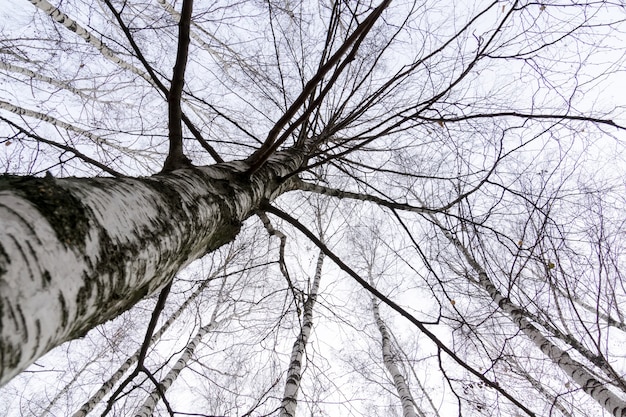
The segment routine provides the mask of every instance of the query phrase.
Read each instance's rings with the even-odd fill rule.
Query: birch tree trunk
[[[201,327],[192,340],[186,346],[181,356],[163,379],[159,382],[159,388],[155,388],[146,399],[136,414],[136,417],[149,417],[153,415],[154,409],[164,393],[169,389],[176,380],[181,371],[186,367],[192,358],[195,351],[202,338],[212,330],[220,325],[222,321],[215,321],[216,314],[213,314],[210,322],[206,325]]]
[[[52,348],[66,341],[83,336],[91,328],[115,317],[168,283],[178,271],[192,261],[234,239],[243,221],[251,215],[262,201],[269,200],[295,187],[293,181],[282,182],[280,178],[294,171],[305,160],[299,152],[279,152],[259,170],[250,176],[244,175],[247,163],[235,162],[195,168],[147,178],[121,178],[65,179],[0,176],[0,385],[6,382]]]
[[[234,315],[217,322],[218,311],[223,304],[224,298],[223,292],[226,284],[226,278],[223,278],[217,297],[217,301],[208,324],[201,326],[197,333],[186,346],[182,354],[174,365],[161,380],[158,387],[155,387],[136,413],[136,417],[149,417],[153,415],[154,409],[159,401],[176,380],[183,369],[187,367],[195,352],[198,345],[206,334],[234,316]]]
[[[134,364],[138,361],[141,353],[142,347],[140,346],[102,385],[81,407],[80,409],[73,414],[73,417],[84,417],[91,412],[96,405],[110,392],[115,385],[130,368]],[[150,345],[156,343],[170,326],[180,317],[183,312],[208,286],[215,278],[218,272],[205,279],[202,283],[185,301],[165,322],[154,334],[149,341]]]
[[[396,390],[401,402],[403,413],[403,417],[418,417],[415,408],[415,403],[405,379],[400,370],[395,360],[391,347],[391,338],[386,326],[380,315],[378,303],[376,299],[372,297],[372,311],[379,331],[381,336],[381,345],[383,361],[386,368],[393,380]]]
[[[302,360],[304,353],[313,325],[313,309],[316,302],[321,279],[321,275],[324,258],[324,253],[320,252],[317,261],[315,274],[308,298],[304,304],[303,313],[303,320],[300,332],[293,346],[291,355],[289,368],[287,372],[287,376],[280,413],[280,417],[295,417],[296,413],[298,395],[302,374]]]
[[[478,276],[478,284],[485,290],[496,305],[508,314],[510,318],[518,327],[541,351],[545,355],[575,382],[592,398],[613,416],[620,417],[626,417],[626,402],[612,391],[582,364],[574,359],[566,352],[542,334],[540,330],[527,319],[522,312],[522,308],[514,303],[508,298],[503,296],[490,279],[486,271],[472,255],[464,244],[449,232],[445,230],[441,224],[431,216],[435,224],[440,227],[449,241],[456,246],[471,267]]]

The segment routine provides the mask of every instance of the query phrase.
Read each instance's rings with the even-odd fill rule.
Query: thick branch
[[[420,213],[434,212],[444,209],[430,209],[423,207],[418,207],[386,200],[379,197],[366,194],[349,192],[329,187],[322,186],[303,181],[299,181],[298,186],[299,190],[313,192],[324,195],[327,195],[341,199],[348,199],[371,202],[387,208],[395,209]]]
[[[170,93],[167,88],[159,78],[154,69],[145,57],[138,44],[136,43],[132,33],[124,21],[121,15],[109,0],[105,0],[105,2],[113,14],[131,46],[137,57],[148,73],[152,81],[151,84],[155,86],[166,98],[169,97]],[[181,109],[181,117],[183,122],[201,145],[211,155],[215,161],[219,163],[224,161],[211,145],[203,138],[200,132]],[[180,13],[175,16],[180,20]]]
[[[322,81],[324,77],[341,59],[346,52],[369,32],[382,13],[390,4],[390,0],[385,0],[366,18],[346,40],[341,46],[306,84],[300,94],[270,131],[263,145],[249,159],[251,166],[248,172],[252,173],[261,166],[278,147],[282,142],[275,142],[280,132],[295,115],[298,111],[306,102],[308,98]],[[339,75],[336,71],[335,78]],[[283,141],[287,137],[283,135]]]
[[[418,115],[414,116],[406,117],[406,119],[419,120],[436,123],[447,123],[463,121],[475,119],[491,119],[505,117],[519,118],[525,120],[539,120],[558,121],[562,120],[587,122],[614,127],[625,131],[626,127],[620,125],[610,119],[603,119],[595,117],[577,115],[559,114],[539,114],[516,112],[511,111],[507,112],[481,113],[456,116],[448,116],[436,118],[427,117]]]
[[[182,117],[181,100],[184,83],[185,72],[188,56],[190,37],[190,24],[193,6],[193,0],[183,0],[181,16],[179,23],[179,33],[177,55],[173,71],[172,81],[168,96],[168,117],[169,139],[169,153],[163,168],[164,172],[191,165],[191,161],[184,155],[183,144]]]

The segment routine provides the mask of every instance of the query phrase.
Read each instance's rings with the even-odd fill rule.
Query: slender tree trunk
[[[227,319],[217,321],[218,312],[224,300],[224,296],[223,292],[226,285],[226,277],[223,277],[221,285],[217,297],[217,301],[210,318],[209,323],[201,327],[193,338],[186,346],[182,354],[163,379],[159,382],[159,386],[154,388],[137,412],[136,417],[148,417],[152,416],[155,408],[160,398],[164,396],[166,392],[176,380],[182,370],[187,366],[200,342],[205,335],[217,327]]]
[[[111,390],[122,377],[139,358],[142,348],[140,346],[109,378],[81,407],[80,409],[73,414],[73,417],[85,417]],[[150,340],[150,345],[154,344],[176,320],[189,305],[192,302],[198,297],[215,278],[216,273],[210,277],[205,279],[201,285],[187,299],[168,319],[152,337]]]
[[[518,327],[545,355],[574,381],[592,398],[613,416],[620,417],[626,417],[626,402],[612,391],[602,382],[586,369],[584,365],[574,359],[565,351],[545,337],[522,313],[522,309],[516,305],[508,298],[502,295],[489,278],[485,270],[458,239],[445,229],[435,219],[434,221],[444,232],[449,241],[455,245],[478,276],[478,283],[489,295],[496,305],[509,315],[511,319]]]
[[[512,371],[524,378],[530,383],[532,387],[544,397],[551,404],[554,409],[558,410],[563,417],[575,417],[567,409],[562,402],[560,397],[552,394],[540,381],[536,379],[520,366],[516,359],[507,358],[507,364],[511,366]]]
[[[401,402],[403,413],[403,417],[418,417],[416,410],[415,403],[405,379],[396,362],[391,347],[391,337],[386,325],[380,315],[379,306],[376,299],[372,297],[372,310],[374,318],[381,336],[381,345],[383,361],[386,368],[393,380],[396,390]]]
[[[163,379],[159,383],[159,388],[155,388],[146,399],[136,414],[136,417],[148,417],[153,416],[154,409],[162,396],[171,386],[175,381],[182,370],[187,366],[193,355],[198,345],[204,336],[223,322],[215,320],[215,314],[213,314],[210,322],[206,325],[200,328],[194,337],[186,346],[181,356]]]
[[[293,181],[281,182],[281,178],[301,166],[304,160],[301,154],[291,151],[276,154],[251,177],[241,174],[249,167],[241,161],[183,170],[147,178],[123,178],[65,179],[0,176],[0,385],[6,382],[52,348],[68,340],[83,336],[88,330],[121,314],[147,295],[153,294],[169,282],[178,271],[194,260],[234,239],[243,221],[255,212],[260,203],[295,187]]]
[[[280,413],[280,417],[295,417],[296,413],[298,395],[302,374],[302,361],[305,350],[313,325],[313,309],[316,302],[321,278],[321,274],[324,258],[324,254],[320,251],[317,261],[313,283],[303,309],[303,320],[300,332],[293,346],[291,355],[289,368],[287,372],[287,376]]]
[[[52,409],[56,404],[59,399],[71,390],[76,382],[86,369],[95,362],[98,358],[104,352],[100,351],[101,352],[94,352],[89,360],[77,371],[73,377],[55,396],[49,403],[45,409],[39,415],[39,417],[45,417],[50,414]]]

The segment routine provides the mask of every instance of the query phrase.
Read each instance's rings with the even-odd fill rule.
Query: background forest
[[[5,385],[0,388],[0,414],[10,416],[160,415],[185,416],[626,416],[626,281],[622,274],[626,253],[625,71],[626,7],[622,1],[328,1],[254,0],[0,0],[0,170],[5,174],[0,185],[0,228],[6,231],[0,247],[0,347]],[[115,287],[110,309],[83,308],[73,297],[61,298],[64,315],[43,305],[24,314],[59,316],[59,328],[49,326],[51,342],[28,362],[16,368],[6,352],[16,336],[28,347],[34,332],[12,330],[10,294],[28,278],[10,278],[8,255],[13,224],[7,219],[15,176],[39,184],[54,184],[88,205],[95,193],[124,215],[101,225],[133,238],[146,206],[164,228],[189,238],[186,244],[173,247],[158,232],[145,232],[141,246],[157,245],[158,256],[125,250],[128,266],[137,258],[156,265],[141,287],[131,282],[141,268],[128,269],[121,288],[102,271],[103,286]],[[237,224],[218,215],[206,216],[207,228],[219,235],[209,246],[198,249],[206,224],[179,225],[192,206],[186,201],[162,204],[140,187],[127,205],[114,193],[131,183],[189,187],[197,196],[220,196],[219,210],[235,206]],[[97,277],[84,273],[48,246],[58,270],[49,279],[63,292]],[[64,314],[75,305],[90,318]],[[43,286],[32,293],[57,302]],[[81,331],[65,331],[73,322]]]

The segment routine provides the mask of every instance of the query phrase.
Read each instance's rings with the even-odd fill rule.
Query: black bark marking
[[[44,288],[44,289],[48,287],[52,280],[52,278],[50,272],[47,270],[46,270],[41,274],[42,278],[42,288]]]
[[[12,368],[17,367],[21,361],[22,353],[20,346],[15,346],[8,344],[4,344],[0,339],[0,360],[5,366],[0,368],[0,376],[2,376],[4,369],[9,370]]]
[[[4,339],[0,339],[0,361],[3,365],[0,369],[0,377],[2,377],[5,369],[8,370],[18,366],[21,361],[22,352],[21,351],[21,343],[16,346],[10,343],[5,343]],[[15,330],[19,330],[19,324],[15,312],[11,303],[3,296],[0,300],[0,317],[4,317],[8,316],[15,326]],[[4,320],[0,320],[0,331],[4,331]]]
[[[17,314],[16,321],[19,327],[18,328],[18,333],[20,328],[21,329],[23,334],[22,335],[22,341],[25,343],[29,342],[28,341],[28,326],[27,328],[25,317],[22,310],[20,304],[16,305]]]
[[[57,302],[62,323],[66,327],[61,338],[55,341],[39,340],[41,334],[35,335],[38,344],[48,342],[50,348],[62,341],[83,337],[91,328],[115,317],[148,295],[154,288],[153,283],[147,282],[137,288],[129,289],[127,281],[129,261],[137,272],[144,272],[152,261],[163,266],[162,273],[174,275],[179,261],[199,252],[209,252],[233,240],[240,231],[241,221],[235,216],[237,193],[248,191],[249,181],[228,168],[225,179],[217,179],[198,168],[191,172],[162,174],[150,178],[116,181],[99,178],[79,181],[85,185],[104,191],[124,192],[130,194],[138,192],[152,194],[153,204],[158,206],[160,213],[147,226],[132,228],[132,242],[121,244],[100,225],[96,216],[97,204],[92,208],[81,203],[83,190],[77,180],[59,180],[52,178],[18,177],[0,174],[0,190],[8,190],[30,202],[48,222],[63,245],[83,259],[88,267],[83,276],[83,284],[76,295],[76,311],[67,308],[74,303],[59,294]],[[197,234],[177,236],[178,244],[174,253],[164,252],[159,255],[165,259],[136,259],[145,246],[156,246],[158,251],[161,239],[178,231],[179,227],[185,230],[197,230]],[[206,211],[206,204],[214,207],[220,226],[210,230],[201,222],[200,213]],[[4,312],[11,309],[14,314],[9,314],[17,329],[21,329],[19,322],[24,319],[17,306],[6,303]],[[100,251],[96,256],[88,255],[84,250],[88,235],[97,240]],[[208,186],[206,192],[196,192],[193,185],[199,180]],[[41,280],[62,279],[49,271],[44,271]],[[0,347],[3,355],[21,346]],[[22,336],[28,339],[27,330],[41,332],[40,328],[23,329]],[[29,248],[17,246],[23,252]],[[172,262],[162,262],[172,256]],[[129,206],[126,210],[135,209]]]
[[[12,233],[9,236],[12,241],[13,241],[14,245],[19,251],[21,256],[24,260],[28,259],[20,242]],[[31,262],[25,262],[27,267],[30,279],[34,281],[34,276],[33,272],[31,268]],[[28,243],[32,255],[36,258],[34,252]],[[5,273],[8,269],[1,270],[0,268],[0,273]],[[11,262],[7,254],[7,260],[8,260],[7,264]],[[32,227],[29,225],[27,226],[33,231]]]
[[[4,275],[4,274],[9,270],[5,267],[12,262],[11,261],[1,242],[0,243],[0,276]]]
[[[65,300],[65,299],[61,290],[58,294],[58,298],[61,308],[61,325],[64,329],[66,327],[68,323],[69,313]]]
[[[74,197],[69,190],[58,185],[54,178],[20,177],[5,174],[0,177],[0,190],[10,190],[33,204],[54,230],[60,242],[67,248],[74,248],[83,251],[87,234],[89,230],[89,223],[86,216],[86,209],[78,198]]]
[[[3,314],[4,312],[4,305],[8,306],[8,315],[11,321],[13,322],[15,330],[19,329],[19,323],[11,302],[9,302],[4,296],[3,298],[3,302],[1,306]],[[0,317],[5,317],[4,315]],[[0,321],[1,325],[2,321]]]
[[[159,194],[163,199],[169,213],[174,214],[181,213],[183,210],[183,206],[180,193],[174,188],[170,186],[167,182],[162,180],[161,178],[167,178],[165,175],[161,175],[160,178],[144,178],[143,183],[151,188]],[[173,181],[179,181],[181,178],[174,178]]]
[[[231,222],[232,223],[225,224],[215,233],[207,249],[207,253],[211,252],[228,243],[234,240],[236,236],[237,236],[241,229],[241,223]]]
[[[238,178],[233,171],[227,173],[233,176],[232,180],[224,179],[217,179],[205,174],[201,171],[194,169],[194,174],[201,177],[203,181],[209,185],[213,192],[205,197],[199,197],[196,201],[183,205],[180,193],[166,183],[171,179],[180,183],[181,178],[172,174],[162,173],[155,177],[160,179],[147,179],[146,184],[150,186],[162,196],[171,215],[179,215],[176,221],[196,223],[196,217],[199,205],[210,204],[218,204],[222,219],[229,219],[233,210],[232,203],[236,196],[234,184]],[[233,240],[240,231],[242,224],[236,220],[232,220],[228,224],[224,224],[211,239],[206,251],[210,252]],[[186,256],[185,251],[191,252],[191,247],[183,249],[181,255]],[[168,225],[173,224],[168,221]]]
[[[41,323],[39,319],[35,319],[35,338],[36,342],[34,347],[33,350],[33,354],[38,356],[37,354],[37,350],[38,352],[41,341]],[[47,349],[48,350],[52,347],[48,346]]]
[[[25,226],[29,231],[32,237],[37,239],[38,243],[41,243],[37,236],[36,237],[36,232],[32,224],[27,220],[22,217],[21,213],[18,212],[14,210],[10,207],[4,206],[5,209],[9,211],[18,218],[20,219],[21,225]],[[2,185],[1,180],[1,176],[0,179],[0,190],[2,190],[1,185]]]

